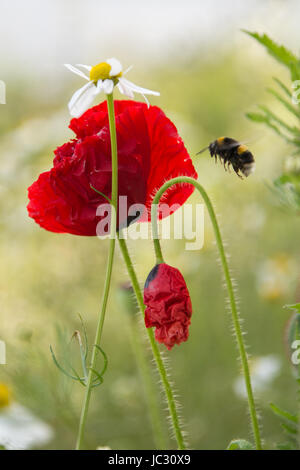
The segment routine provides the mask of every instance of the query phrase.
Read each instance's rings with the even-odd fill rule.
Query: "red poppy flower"
[[[144,302],[146,306],[145,315],[145,324],[147,328],[156,326],[155,337],[158,342],[164,343],[169,350],[175,345],[187,340],[189,335],[188,329],[191,321],[192,307],[190,296],[184,279],[179,270],[164,263],[155,266],[151,271],[147,278],[144,289]]]
[[[77,134],[75,139],[57,148],[52,169],[41,174],[36,182],[29,187],[29,196],[28,213],[40,226],[50,231],[92,236],[96,235],[96,227],[101,218],[96,212],[99,205],[107,204],[107,200],[92,189],[91,185],[110,198],[111,194],[111,151],[107,104],[104,102],[86,111],[80,118],[71,119],[70,128]],[[144,204],[145,208],[138,221],[150,221],[151,203],[155,193],[165,181],[180,175],[185,175],[197,178],[197,174],[175,126],[158,107],[147,105],[137,101],[115,101],[115,108],[118,150],[118,196],[127,196],[127,207],[136,204]],[[167,192],[162,202],[171,206],[175,204],[182,205],[195,189],[190,185],[176,185]],[[119,220],[118,226],[126,226],[132,221],[126,213],[125,220]],[[162,218],[170,214],[165,210],[161,213]],[[171,214],[176,208],[171,208]]]

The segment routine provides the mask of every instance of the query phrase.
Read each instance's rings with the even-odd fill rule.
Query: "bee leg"
[[[234,170],[237,175],[240,179],[244,179],[243,178],[240,174],[239,172],[239,168],[237,168],[233,167]]]
[[[231,173],[230,168],[231,163],[229,160],[228,163],[227,168],[229,173]]]

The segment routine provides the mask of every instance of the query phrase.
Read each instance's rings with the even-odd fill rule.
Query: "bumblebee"
[[[211,155],[211,157],[215,157],[215,161],[217,162],[217,158],[218,156],[221,163],[223,160],[224,169],[227,171],[231,165],[236,174],[242,179],[240,172],[246,177],[248,177],[254,171],[255,167],[255,161],[253,156],[246,146],[242,144],[234,139],[227,137],[220,137],[208,146],[201,150],[198,154],[199,154],[208,149]]]

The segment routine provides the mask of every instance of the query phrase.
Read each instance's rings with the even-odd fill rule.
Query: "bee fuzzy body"
[[[222,162],[226,171],[228,171],[231,165],[233,169],[238,176],[242,178],[241,172],[246,178],[254,171],[255,167],[255,161],[253,155],[246,146],[235,140],[231,138],[227,137],[221,137],[216,140],[210,144],[208,148],[211,155],[217,162],[217,157]]]

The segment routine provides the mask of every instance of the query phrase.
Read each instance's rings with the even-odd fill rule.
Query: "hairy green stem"
[[[185,450],[185,445],[182,432],[180,425],[176,404],[174,396],[168,377],[165,366],[158,347],[154,337],[154,333],[152,328],[147,328],[147,332],[150,342],[155,360],[165,392],[169,410],[172,423],[179,450]],[[123,238],[119,237],[119,242],[121,250],[131,281],[138,303],[140,309],[144,318],[145,307],[144,305],[142,292],[139,285],[135,271],[129,254],[126,242]]]
[[[154,224],[152,224],[152,236],[154,244],[154,248],[156,257],[156,260],[157,264],[164,263],[164,261],[160,243],[158,233],[158,224],[156,223]],[[151,206],[151,210],[152,212],[152,208]],[[152,214],[151,212],[151,216],[152,218]],[[157,214],[156,212],[156,216],[157,218]]]
[[[249,408],[253,431],[257,450],[261,450],[262,448],[259,425],[252,387],[248,361],[246,350],[243,339],[243,334],[241,328],[235,297],[234,290],[222,239],[216,216],[211,202],[205,190],[199,182],[190,177],[177,177],[166,182],[159,190],[154,197],[151,212],[152,229],[155,246],[155,252],[161,252],[160,247],[158,250],[157,245],[160,245],[158,237],[157,216],[159,202],[164,192],[168,190],[172,185],[186,183],[193,185],[200,193],[205,203],[211,220],[221,260],[230,302],[231,310],[235,333],[239,350],[243,373],[247,392]]]
[[[155,442],[157,449],[164,450],[167,446],[162,423],[161,411],[158,403],[158,399],[153,379],[148,361],[142,344],[143,338],[141,338],[140,325],[137,323],[135,315],[131,315],[130,322],[130,335],[132,347],[144,385],[145,393],[147,399],[149,414]]]
[[[113,95],[114,94],[107,95],[107,104],[108,110],[111,145],[112,171],[112,179],[111,202],[112,207],[110,220],[110,241],[104,288],[101,304],[101,308],[97,325],[94,346],[92,352],[90,368],[86,383],[85,395],[81,413],[79,428],[76,446],[76,450],[80,450],[83,446],[84,434],[91,395],[94,376],[94,372],[96,365],[98,350],[96,346],[100,345],[108,299],[111,281],[112,272],[115,249],[115,243],[118,191],[118,169],[117,146]]]

